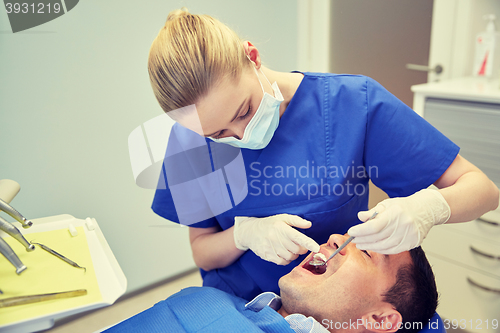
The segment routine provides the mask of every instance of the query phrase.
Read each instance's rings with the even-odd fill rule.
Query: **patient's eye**
[[[367,256],[371,258],[371,256],[366,250],[362,250],[362,252],[364,252]]]

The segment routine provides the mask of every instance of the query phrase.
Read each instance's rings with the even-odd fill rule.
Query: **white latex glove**
[[[291,227],[306,228],[310,228],[312,223],[295,215],[282,214],[262,218],[248,217],[235,217],[234,232],[234,240],[237,248],[241,250],[251,250],[262,259],[273,262],[279,265],[286,265],[297,258],[299,254],[303,254],[308,251],[319,252],[320,246],[312,239]]]
[[[395,254],[412,249],[420,245],[428,233],[432,226],[447,222],[451,214],[450,207],[439,191],[430,189],[424,189],[408,197],[393,198],[384,200],[371,210],[358,212],[358,218],[363,222],[367,221],[375,211],[379,213],[375,218],[365,223],[354,226],[348,230],[348,234],[355,237],[353,241],[360,250],[370,250],[384,254]]]

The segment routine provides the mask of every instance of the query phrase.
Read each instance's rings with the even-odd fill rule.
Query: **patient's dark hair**
[[[401,314],[403,323],[398,332],[417,332],[427,327],[429,320],[435,313],[438,303],[438,294],[434,276],[432,269],[421,246],[409,251],[412,259],[412,264],[406,265],[399,268],[396,278],[396,282],[383,296],[383,301],[393,305],[397,311]]]

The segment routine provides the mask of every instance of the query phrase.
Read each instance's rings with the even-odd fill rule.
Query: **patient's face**
[[[312,258],[313,252],[299,265],[279,280],[279,284],[283,303],[283,309],[288,313],[301,313],[307,316],[312,316],[321,323],[324,319],[344,322],[359,318],[366,313],[377,309],[377,305],[381,304],[382,296],[395,282],[398,269],[402,265],[411,263],[409,252],[405,252],[395,255],[385,255],[369,251],[360,251],[352,242],[328,262],[325,274],[315,274],[305,268]],[[340,235],[332,235],[326,244],[321,245],[321,253],[328,257],[349,237]]]

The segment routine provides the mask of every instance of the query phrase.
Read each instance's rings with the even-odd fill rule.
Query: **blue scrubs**
[[[190,226],[203,228],[216,226],[223,230],[233,226],[235,216],[265,217],[282,213],[294,214],[312,222],[312,228],[301,231],[321,244],[326,242],[332,233],[344,234],[352,226],[359,223],[357,213],[368,208],[368,179],[392,197],[408,196],[434,183],[446,170],[458,154],[460,148],[375,81],[364,76],[311,73],[304,73],[304,78],[287,107],[273,138],[267,147],[261,150],[241,149],[247,175],[248,195],[240,204],[224,213]],[[205,286],[214,287],[248,300],[265,291],[279,293],[278,280],[303,260],[304,255],[285,267],[262,260],[251,251],[247,251],[233,264],[225,268],[202,272]],[[169,188],[156,190],[152,208],[157,214],[171,221],[179,222]]]

